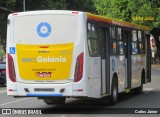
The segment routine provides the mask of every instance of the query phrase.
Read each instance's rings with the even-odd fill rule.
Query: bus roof
[[[125,27],[134,28],[138,29],[147,30],[147,31],[151,29],[150,28],[146,26],[135,24],[123,21],[113,19],[98,15],[90,14],[92,13],[87,13],[87,15],[88,19],[97,21],[104,22],[115,25],[124,26]]]

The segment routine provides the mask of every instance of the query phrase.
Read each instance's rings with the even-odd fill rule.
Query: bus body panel
[[[87,71],[86,67],[88,66],[87,62],[87,58],[86,41],[87,40],[86,37],[87,33],[86,32],[86,22],[87,20],[86,13],[83,13],[83,15],[78,15],[77,17],[79,26],[78,31],[79,42],[78,42],[76,46],[75,44],[75,49],[73,55],[75,59],[73,59],[73,61],[72,65],[74,65],[74,69],[72,70],[75,70],[75,66],[77,57],[78,57],[82,52],[84,56],[83,57],[83,73],[82,78],[81,80],[77,82],[73,82],[73,96],[76,97],[88,97],[88,93],[87,88],[88,90],[87,83]],[[73,73],[76,71],[72,71]]]
[[[127,73],[126,58],[123,57],[125,56],[121,56],[115,57],[117,56],[111,56],[110,59],[110,69],[111,73],[110,78],[110,87],[112,83],[112,81],[114,74],[117,74],[118,80],[118,92],[124,92],[127,87],[128,89],[127,84],[128,86],[127,82],[128,78],[127,80],[127,75],[126,75]],[[141,77],[143,68],[145,70],[146,70],[145,68],[146,62],[145,55],[132,55],[131,60],[132,60],[132,64],[131,68],[132,72],[131,77],[131,87],[130,87],[131,89],[136,88],[140,86],[141,86]]]
[[[126,70],[125,63],[126,65],[126,60],[124,56],[111,56],[110,59],[110,73],[111,71],[110,80],[110,87],[112,85],[112,81],[114,74],[117,74],[118,78],[118,92],[123,92],[125,89],[126,81],[127,83],[126,76]]]
[[[88,63],[87,71],[88,71],[87,85],[88,87],[88,95],[89,97],[100,98],[101,96],[101,58],[99,57],[88,57],[87,63]]]
[[[134,88],[139,87],[141,84],[141,78],[143,68],[145,70],[146,67],[145,66],[146,63],[145,60],[146,62],[145,55],[132,55],[131,59],[132,57],[132,73],[131,80],[132,78],[131,83],[131,87]]]

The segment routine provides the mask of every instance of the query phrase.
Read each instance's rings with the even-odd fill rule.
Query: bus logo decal
[[[9,52],[11,54],[15,54],[15,47],[10,47]]]
[[[51,25],[49,23],[45,22],[41,22],[37,27],[37,32],[39,36],[44,38],[49,36],[51,32]]]
[[[43,63],[50,62],[54,62],[63,63],[67,62],[67,58],[59,56],[60,57],[53,57],[55,56],[51,57],[50,56],[46,57],[39,56],[36,58],[22,58],[22,62],[25,63],[23,62],[27,63],[36,62],[42,63],[45,62]]]

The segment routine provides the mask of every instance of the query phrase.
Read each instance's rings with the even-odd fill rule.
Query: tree
[[[0,1],[0,7],[1,5],[0,14],[0,28],[1,26],[0,33],[0,44],[1,44],[5,45],[6,41],[6,37],[7,23],[7,17],[10,12],[14,10],[14,5],[15,7],[16,0],[4,0]]]
[[[159,5],[160,7],[160,1],[158,0],[118,0],[94,0],[96,11],[97,9],[98,14],[112,18],[121,20],[131,22],[148,26],[151,28],[155,27],[160,26],[160,10]]]
[[[70,10],[82,11],[86,12],[97,13],[94,5],[94,1],[92,0],[67,0],[65,1],[69,4],[67,4],[67,9]]]
[[[132,22],[148,26],[151,28],[155,27],[157,26],[157,22],[159,22],[160,21],[158,16],[159,12],[158,8],[155,6],[154,5],[152,2],[145,0],[143,1],[131,1],[128,3],[128,7],[131,12],[131,16]],[[137,20],[136,18],[137,16]]]
[[[66,0],[33,0],[35,1],[31,0],[27,0],[26,3],[26,9],[29,10],[54,10],[59,9],[63,10],[66,9],[67,5]]]
[[[115,0],[94,0],[96,11],[97,9],[98,14],[111,18],[122,20],[126,21],[130,21],[130,17],[129,19],[130,14],[129,9],[125,6],[127,6],[128,2],[127,0],[123,0],[119,1]]]

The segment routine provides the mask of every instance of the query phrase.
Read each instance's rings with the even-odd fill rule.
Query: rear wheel
[[[118,97],[118,81],[114,78],[112,82],[111,93],[110,99],[109,102],[111,105],[115,105],[117,103]]]
[[[66,99],[66,97],[53,97],[55,98],[44,99],[44,102],[49,105],[56,104],[64,104]]]

